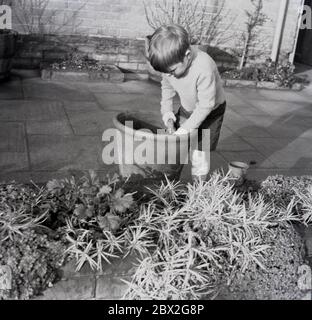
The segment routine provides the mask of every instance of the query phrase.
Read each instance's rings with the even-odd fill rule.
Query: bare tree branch
[[[161,25],[171,23],[176,23],[181,25],[189,32],[192,44],[197,44],[201,43],[210,44],[214,42],[225,42],[232,38],[224,36],[231,26],[234,20],[232,21],[222,30],[220,28],[221,23],[227,19],[224,18],[228,15],[229,11],[224,15],[225,0],[213,0],[214,12],[210,13],[207,11],[212,0],[154,0],[150,2],[143,0],[144,10],[147,22],[150,27],[155,30]]]
[[[87,0],[77,9],[73,13],[69,14],[67,10],[53,9],[49,9],[50,0],[15,0],[14,4],[16,11],[16,17],[18,22],[22,27],[25,32],[30,34],[35,33],[45,33],[47,34],[60,32],[62,29],[72,23],[73,30],[79,24],[76,20],[80,11],[84,8],[88,1]],[[64,19],[59,26],[54,23],[56,16],[60,16]]]
[[[252,5],[253,7],[253,11],[244,10],[247,17],[246,26],[246,30],[241,36],[241,40],[239,41],[243,43],[243,49],[240,55],[241,59],[239,67],[240,71],[246,64],[248,59],[251,55],[251,49],[258,37],[257,31],[259,27],[263,26],[268,19],[268,18],[263,12],[263,0],[251,0]]]

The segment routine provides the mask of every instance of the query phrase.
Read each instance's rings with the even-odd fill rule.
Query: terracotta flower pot
[[[235,185],[241,185],[244,183],[249,166],[248,164],[243,162],[237,162],[237,161],[229,163],[229,177],[235,181]]]
[[[136,175],[145,178],[156,180],[162,180],[166,174],[169,179],[178,180],[184,165],[188,160],[190,141],[194,136],[189,134],[177,137],[177,136],[167,134],[162,126],[160,115],[157,114],[137,112],[119,113],[113,120],[115,126],[121,134],[122,139],[119,142],[117,148],[120,174],[124,177],[134,176]],[[144,164],[137,160],[143,152],[143,145],[148,146],[148,152],[146,148],[145,158],[147,160]],[[132,128],[127,124],[132,122]],[[156,130],[162,130],[161,132]]]

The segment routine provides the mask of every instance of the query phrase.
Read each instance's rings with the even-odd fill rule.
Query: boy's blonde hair
[[[149,55],[149,61],[152,66],[155,70],[163,73],[167,73],[170,66],[183,61],[184,58],[187,51],[190,47],[190,41],[189,36],[187,32],[182,26],[175,24],[169,25],[164,25],[158,28],[151,37],[150,40],[148,53]]]

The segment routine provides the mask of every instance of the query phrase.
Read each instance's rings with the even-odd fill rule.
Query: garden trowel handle
[[[175,132],[175,128],[174,121],[173,119],[169,119],[167,123],[167,130],[169,134],[173,134]]]

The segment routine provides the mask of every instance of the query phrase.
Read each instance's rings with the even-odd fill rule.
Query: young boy
[[[199,129],[199,145],[198,150],[192,150],[192,175],[200,179],[205,179],[209,171],[209,154],[201,144],[201,129],[210,129],[210,150],[215,150],[217,145],[226,105],[225,96],[220,77],[216,64],[208,54],[191,46],[188,33],[184,28],[175,24],[162,26],[155,31],[150,40],[149,49],[149,62],[155,70],[163,73],[161,85],[162,96],[161,101],[161,112],[164,125],[169,128],[173,122],[178,130],[174,133],[177,135],[190,133],[193,129]],[[173,112],[173,99],[177,92],[179,96],[181,105],[176,115]]]

